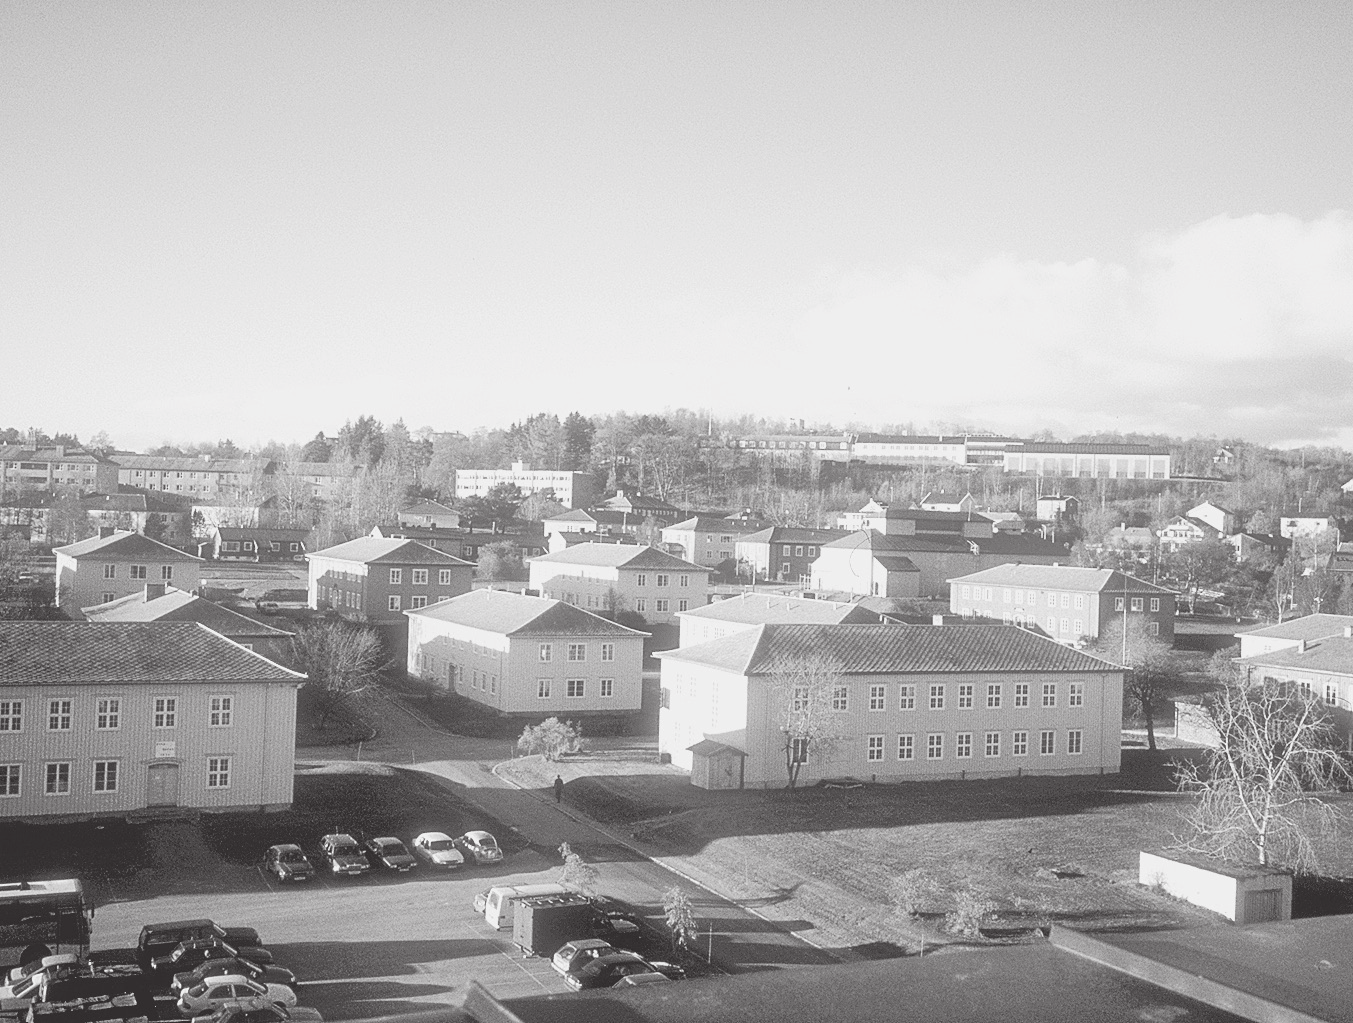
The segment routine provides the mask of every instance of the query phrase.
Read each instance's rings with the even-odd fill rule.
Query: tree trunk
[[[1154,727],[1154,711],[1153,702],[1149,699],[1142,700],[1143,715],[1145,720],[1148,745],[1148,749],[1153,751],[1157,749]]]

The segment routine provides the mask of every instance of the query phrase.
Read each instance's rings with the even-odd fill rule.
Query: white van
[[[484,913],[486,923],[498,930],[513,928],[516,902],[521,899],[539,896],[550,896],[571,894],[571,890],[558,883],[542,883],[534,884],[494,886],[486,893]]]

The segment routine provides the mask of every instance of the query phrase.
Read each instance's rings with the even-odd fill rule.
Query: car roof
[[[323,836],[321,841],[326,842],[331,840],[336,843],[341,841],[345,841],[356,844],[356,840],[348,833],[331,833]]]
[[[571,941],[562,946],[560,950],[571,948],[576,951],[601,948],[611,948],[611,944],[603,939],[590,938]]]
[[[300,846],[293,843],[285,843],[283,844],[277,844],[270,847],[271,850],[275,850],[279,852],[287,852],[292,851],[301,852]]]
[[[451,841],[450,836],[442,832],[436,831],[430,831],[419,834],[415,840],[416,841],[426,840],[431,841],[440,840]]]
[[[475,830],[464,833],[466,834],[462,837],[474,839],[476,841],[481,841],[485,838],[493,838],[493,836],[488,832],[480,830]]]
[[[142,927],[143,932],[163,931],[214,926],[211,919],[202,918],[189,920],[147,924]]]
[[[248,982],[252,979],[238,973],[217,975],[212,978],[212,983],[217,984],[225,982],[237,982],[242,984]]]
[[[401,840],[393,836],[381,836],[369,840],[369,844],[380,844],[397,843],[401,845],[403,844]]]
[[[618,950],[614,953],[601,956],[594,960],[591,965],[601,969],[607,966],[630,962],[645,962],[642,957],[635,953]]]

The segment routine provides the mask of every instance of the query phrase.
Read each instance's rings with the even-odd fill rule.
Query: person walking
[[[557,774],[553,783],[553,787],[557,805],[562,802],[562,795],[564,787],[564,782],[561,776]]]

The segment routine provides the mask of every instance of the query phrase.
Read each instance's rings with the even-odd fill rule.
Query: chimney
[[[1345,625],[1343,634],[1345,638],[1353,638],[1353,625]]]
[[[113,536],[116,531],[114,526],[99,526],[99,538],[107,538]]]
[[[932,614],[932,625],[939,626],[944,624],[944,614]]]
[[[165,596],[166,592],[166,585],[163,581],[158,583],[147,583],[144,588],[144,601],[148,601]]]
[[[1306,651],[1307,642],[1304,638],[1300,640],[1298,640],[1296,649],[1298,654],[1304,654]]]

